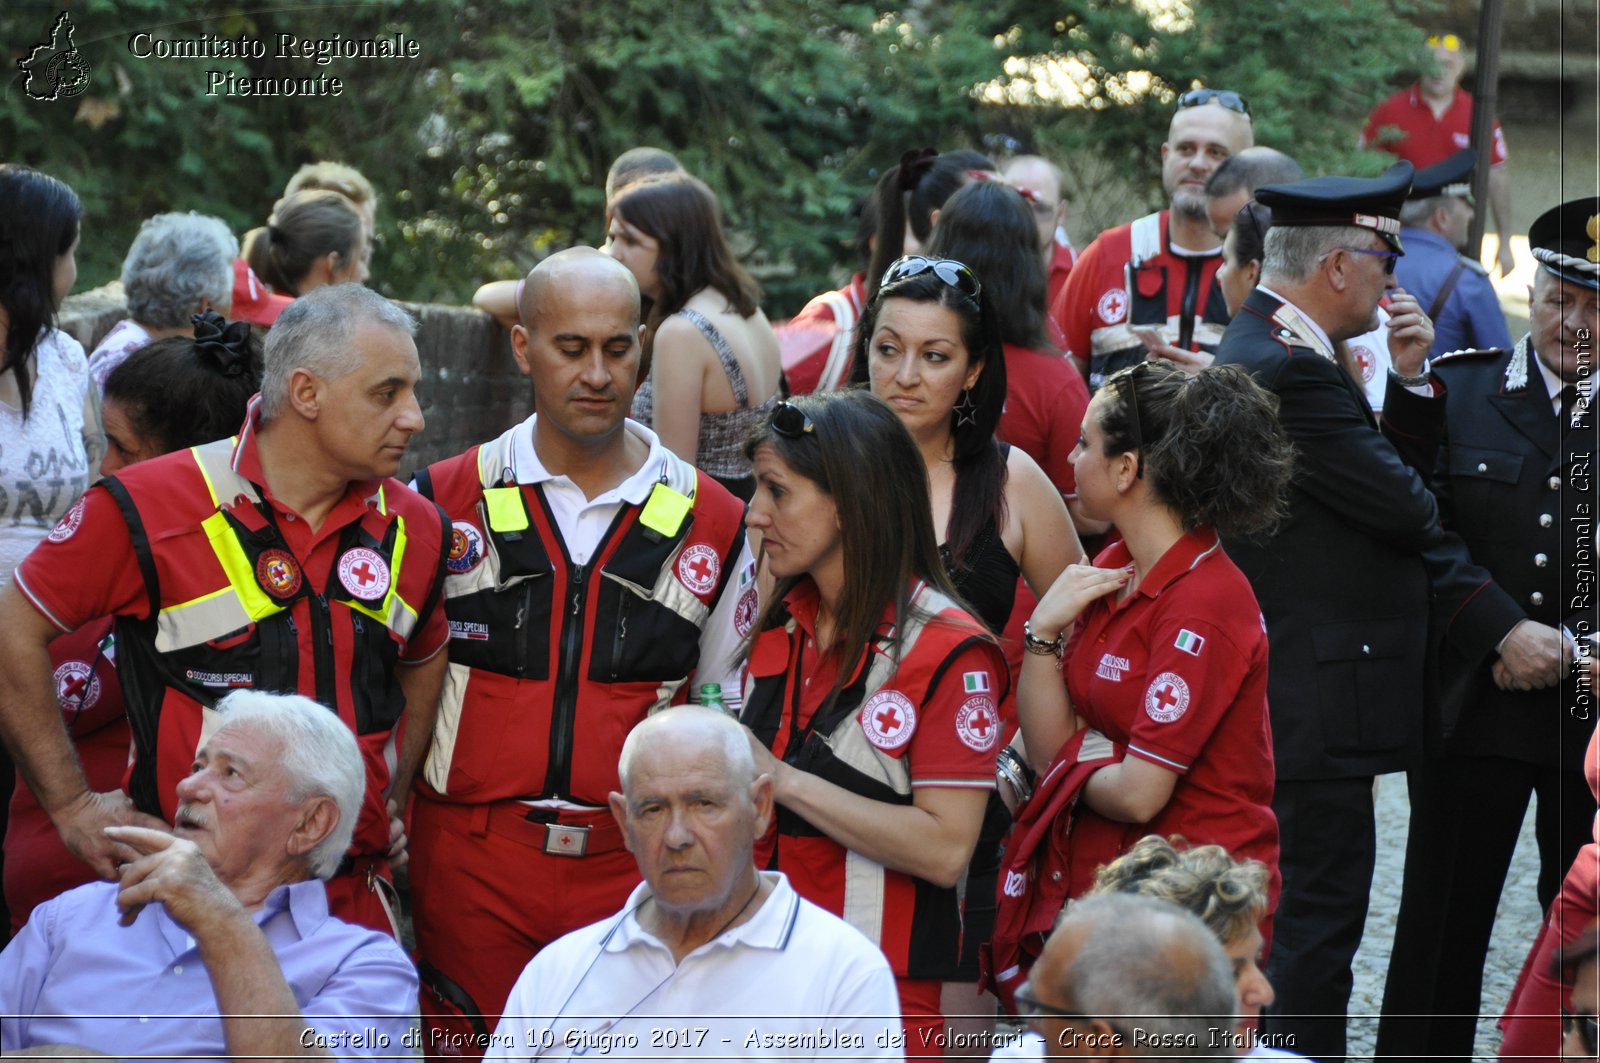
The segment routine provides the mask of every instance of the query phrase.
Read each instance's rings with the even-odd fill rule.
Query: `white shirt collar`
[[[1554,412],[1559,413],[1561,409],[1561,392],[1567,383],[1548,367],[1532,348],[1530,342],[1529,349],[1531,359],[1536,365],[1543,380]]]
[[[647,444],[649,451],[641,467],[610,491],[590,502],[615,500],[633,504],[641,504],[646,501],[655,484],[664,480],[669,468],[669,453],[652,430],[628,417],[624,422],[624,430]],[[517,483],[531,485],[555,481],[571,485],[569,477],[551,473],[541,460],[534,445],[535,413],[514,431],[511,450],[512,473]]]
[[[714,948],[741,945],[782,951],[787,947],[798,915],[800,900],[783,873],[775,871],[758,872],[764,881],[773,884],[773,889],[749,920],[730,930],[725,931],[693,951],[690,956]],[[643,927],[636,913],[651,895],[648,883],[641,883],[631,894],[619,918],[620,922],[606,940],[605,951],[620,952],[638,946],[666,949],[665,944]]]

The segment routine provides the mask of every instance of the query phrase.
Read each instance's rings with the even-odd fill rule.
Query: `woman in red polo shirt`
[[[752,729],[758,771],[772,775],[778,808],[771,865],[785,873],[798,893],[853,924],[883,949],[898,980],[908,1057],[943,1055],[940,983],[956,971],[961,929],[955,885],[969,864],[994,778],[1000,731],[997,707],[1007,685],[1005,664],[993,637],[956,601],[938,551],[927,484],[916,443],[890,406],[869,393],[854,390],[800,397],[778,405],[756,430],[748,447],[758,484],[747,517],[776,583],[751,635],[743,721]]]
[[[1270,528],[1281,515],[1292,464],[1290,447],[1276,420],[1276,401],[1237,367],[1210,368],[1192,376],[1164,363],[1144,362],[1112,376],[1089,405],[1073,457],[1080,499],[1086,511],[1113,524],[1122,535],[1089,565],[1071,565],[1042,598],[1029,621],[1017,704],[1028,756],[1042,773],[1079,728],[1090,727],[1105,739],[1085,740],[1081,759],[1103,755],[1108,743],[1121,758],[1088,777],[1068,842],[1069,897],[1089,890],[1097,870],[1148,834],[1181,834],[1195,844],[1219,844],[1236,857],[1258,859],[1272,871],[1270,892],[1274,907],[1278,890],[1276,821],[1270,807],[1274,770],[1266,701],[1267,637],[1252,587],[1218,545],[1218,533],[1249,535]]]

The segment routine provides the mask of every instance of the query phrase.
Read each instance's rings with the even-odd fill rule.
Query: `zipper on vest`
[[[1201,274],[1203,270],[1202,264],[1196,261],[1185,260],[1186,279],[1180,312],[1178,347],[1187,351],[1191,347],[1194,333]]]
[[[313,606],[311,612],[315,681],[319,701],[324,705],[338,711],[338,702],[335,682],[334,647],[330,608],[326,597],[320,593],[313,596]]]
[[[627,594],[621,594],[619,602],[617,625],[613,640],[613,647],[611,655],[611,681],[616,683],[619,673],[619,663],[622,658],[628,615],[628,603],[631,596]]]
[[[571,774],[571,738],[575,720],[584,629],[583,614],[586,595],[585,578],[588,566],[579,564],[570,570],[571,610],[562,623],[557,680],[554,692],[550,755],[545,788],[545,796],[561,797],[569,794]]]
[[[526,669],[529,632],[524,628],[531,605],[533,581],[524,581],[521,600],[517,607],[514,623],[514,629],[517,633],[514,637],[515,650],[514,661],[514,673],[519,676],[523,675]]]

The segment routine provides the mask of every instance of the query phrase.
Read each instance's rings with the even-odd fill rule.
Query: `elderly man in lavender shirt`
[[[0,957],[0,1055],[64,1046],[121,1057],[204,1058],[385,1058],[403,1054],[415,1020],[417,976],[400,946],[388,936],[330,917],[322,880],[334,872],[350,842],[366,779],[354,737],[333,712],[303,697],[240,691],[218,702],[219,724],[201,743],[192,773],[178,785],[179,805],[172,834],[129,826],[106,828],[133,858],[121,868],[120,881],[87,884],[41,905]]]

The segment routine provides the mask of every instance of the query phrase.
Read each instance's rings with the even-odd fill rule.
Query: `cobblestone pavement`
[[[1370,907],[1362,944],[1355,959],[1353,993],[1349,1011],[1349,1050],[1351,1059],[1371,1059],[1400,896],[1409,809],[1404,775],[1380,776],[1376,803],[1378,850]],[[1474,1058],[1493,1059],[1501,1037],[1496,1025],[1541,919],[1535,892],[1538,864],[1530,807],[1508,875],[1486,964]]]

